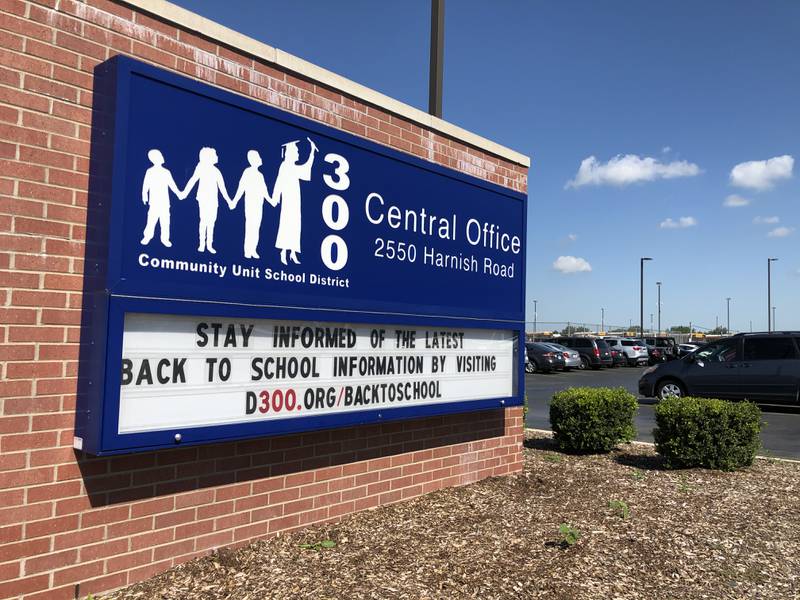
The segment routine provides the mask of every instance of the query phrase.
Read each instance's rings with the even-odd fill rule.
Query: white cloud
[[[777,216],[764,217],[758,216],[753,219],[753,223],[757,225],[764,224],[776,224],[780,222],[780,218]]]
[[[793,157],[789,155],[784,155],[764,160],[743,162],[734,166],[730,173],[730,180],[732,185],[757,190],[766,190],[772,188],[777,181],[791,177],[794,163]]]
[[[556,270],[566,274],[571,274],[581,272],[589,272],[593,270],[590,263],[583,258],[571,256],[559,256],[554,262],[552,266]]]
[[[571,233],[567,235],[567,238],[568,240],[573,242],[577,240],[578,239],[578,235],[574,233]]]
[[[663,229],[667,229],[686,228],[696,226],[698,223],[694,217],[690,216],[680,217],[677,222],[671,218],[668,218],[660,223],[659,227]]]
[[[785,226],[781,226],[773,229],[768,233],[768,237],[786,237],[790,235],[794,232],[794,228]]]
[[[748,206],[751,202],[750,200],[741,196],[734,194],[727,196],[722,205],[729,208],[732,208]]]
[[[632,154],[615,156],[606,163],[600,163],[594,155],[583,160],[575,177],[566,184],[565,188],[575,188],[587,185],[608,185],[623,186],[635,183],[660,179],[695,176],[701,173],[700,168],[695,164],[684,161],[676,161],[665,163],[653,157],[642,157]]]
[[[662,153],[668,153],[671,151],[671,147],[669,146],[664,146],[662,149]]]

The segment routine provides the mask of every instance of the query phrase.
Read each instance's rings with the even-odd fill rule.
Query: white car
[[[626,358],[628,366],[646,365],[649,361],[649,356],[647,346],[643,340],[623,338],[606,338],[605,340],[608,345],[622,352]]]

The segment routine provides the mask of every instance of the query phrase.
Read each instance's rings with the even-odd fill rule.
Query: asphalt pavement
[[[653,399],[646,399],[638,396],[638,380],[644,368],[620,367],[613,369],[561,372],[546,374],[539,373],[525,376],[525,385],[529,403],[529,411],[526,421],[527,427],[550,430],[549,415],[550,400],[555,392],[571,387],[587,386],[592,387],[624,387],[639,398],[639,408],[634,422],[638,433],[636,440],[653,442],[652,430],[655,426],[654,406],[657,402]],[[800,406],[783,406],[779,407],[762,405],[763,418],[766,424],[762,430],[762,455],[800,459]]]

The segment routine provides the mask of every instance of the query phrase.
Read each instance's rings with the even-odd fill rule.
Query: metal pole
[[[534,334],[536,333],[537,329],[537,310],[538,300],[533,300],[534,304]]]
[[[442,112],[443,55],[444,51],[444,26],[445,0],[431,0],[431,37],[429,83],[429,114],[442,118]]]
[[[731,297],[727,297],[726,299],[727,303],[727,333],[729,334],[731,333],[730,324],[730,305]]]
[[[658,281],[657,283],[658,289],[658,330],[659,336],[661,333],[661,288],[662,282]]]
[[[770,309],[772,305],[771,300],[771,262],[777,261],[777,258],[768,258],[768,285],[767,289],[768,295],[768,326],[767,330],[768,332],[773,330],[773,324],[771,318],[771,313]]]
[[[641,257],[640,260],[640,332],[639,330],[640,336],[644,336],[644,276],[643,274],[644,262],[652,260],[652,258],[648,257]]]
[[[601,331],[603,332],[605,331],[604,324],[604,308],[601,307]]]

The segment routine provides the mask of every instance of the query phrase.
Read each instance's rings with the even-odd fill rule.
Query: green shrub
[[[719,400],[688,397],[671,397],[660,402],[655,409],[657,427],[653,431],[657,452],[662,455],[668,468],[679,468],[702,467],[727,471],[751,465],[756,452],[760,446],[761,411],[755,404],[748,402],[735,403]]]
[[[555,394],[550,406],[550,421],[554,434],[554,439],[561,450],[579,453],[591,453],[610,452],[618,443],[631,441],[635,436],[633,420],[638,404],[634,396],[622,388],[571,388]]]

